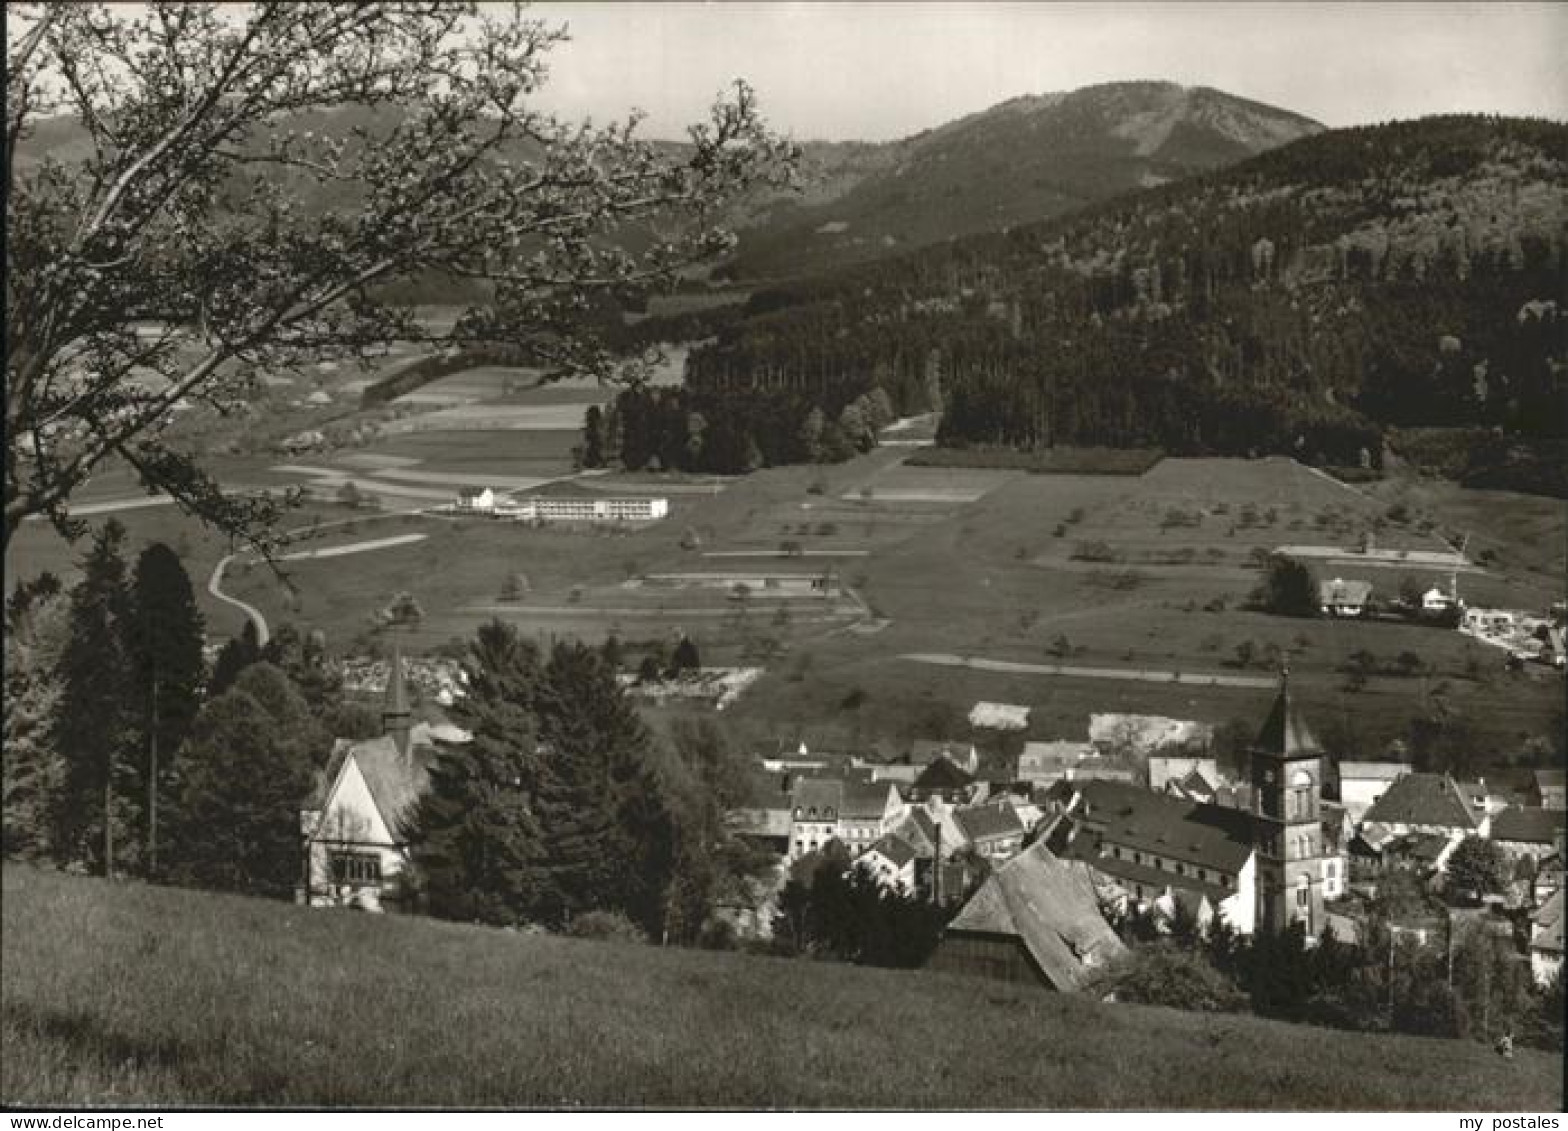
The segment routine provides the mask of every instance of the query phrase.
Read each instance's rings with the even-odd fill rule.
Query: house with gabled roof
[[[1497,813],[1491,820],[1489,831],[1490,837],[1505,854],[1515,860],[1526,858],[1539,862],[1561,851],[1568,822],[1568,814],[1561,810],[1519,807],[1509,807]]]
[[[1006,799],[980,805],[953,809],[953,818],[976,853],[994,861],[1006,860],[1018,852],[1022,846],[1026,830],[1013,806]]]
[[[410,864],[406,823],[419,797],[427,789],[430,768],[440,753],[429,727],[413,724],[400,653],[395,650],[383,714],[384,735],[361,742],[339,740],[299,816],[305,845],[305,873],[298,898],[309,906],[343,906],[376,911],[397,906],[401,877]],[[447,730],[447,737],[462,740],[468,736]]]
[[[1439,834],[1443,836],[1485,834],[1487,817],[1478,822],[1453,778],[1447,774],[1411,772],[1396,779],[1364,814],[1363,821],[1387,826],[1398,835],[1417,833]]]
[[[1369,603],[1372,585],[1366,581],[1337,579],[1319,582],[1319,604],[1323,615],[1339,617],[1359,617],[1363,615]]]
[[[925,801],[935,797],[951,804],[961,802],[976,779],[973,775],[942,754],[924,768],[906,792],[911,801]]]
[[[1100,912],[1092,870],[1081,862],[1059,859],[1039,842],[990,875],[950,923],[927,966],[933,970],[1041,985],[1064,993],[1085,989],[1099,972],[1127,951]]]
[[[916,887],[916,866],[918,854],[915,848],[898,836],[890,834],[880,838],[855,859],[854,864],[887,888],[912,894]]]
[[[1393,783],[1411,772],[1413,767],[1405,763],[1386,761],[1347,761],[1340,762],[1338,770],[1340,799],[1348,811],[1353,822],[1359,823],[1367,811],[1390,787]]]

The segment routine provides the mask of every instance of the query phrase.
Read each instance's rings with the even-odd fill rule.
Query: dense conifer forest
[[[1477,428],[1494,464],[1521,445],[1551,452],[1564,438],[1563,397],[1568,385],[1563,319],[1568,126],[1545,121],[1458,115],[1335,131],[1301,140],[1228,169],[1114,199],[1057,220],[950,242],[912,255],[755,293],[744,306],[684,318],[681,330],[713,335],[690,356],[684,390],[627,393],[609,415],[609,452],[638,467],[654,452],[663,464],[716,472],[848,453],[867,398],[885,398],[893,415],[941,410],[941,444],[1032,449],[1064,444],[1159,447],[1181,454],[1286,453],[1319,465],[1377,466],[1390,428]],[[660,334],[656,318],[640,324],[639,338]]]

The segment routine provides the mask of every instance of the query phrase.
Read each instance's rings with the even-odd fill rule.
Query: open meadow
[[[1541,667],[1505,673],[1501,654],[1453,631],[1388,623],[1275,617],[1245,607],[1259,579],[1258,557],[1285,543],[1356,547],[1367,531],[1389,551],[1446,551],[1439,533],[1461,525],[1468,515],[1452,496],[1400,511],[1288,460],[1165,460],[1141,477],[960,471],[953,490],[978,497],[939,509],[897,541],[866,542],[871,553],[846,565],[846,575],[883,626],[875,635],[834,634],[780,664],[737,706],[737,717],[784,734],[810,727],[830,746],[878,734],[970,738],[964,715],[977,698],[1033,706],[1027,738],[1081,738],[1091,712],[1115,709],[1172,714],[1214,723],[1258,717],[1266,692],[1170,684],[1173,674],[1272,677],[1287,658],[1311,719],[1344,754],[1373,755],[1435,703],[1474,729],[1480,760],[1495,764],[1561,722],[1562,676]],[[936,652],[974,658],[1141,671],[1148,682],[928,668],[902,657]],[[1511,570],[1505,560],[1494,569],[1463,574],[1460,591],[1473,603],[1537,609],[1548,603],[1541,574]],[[847,491],[870,531],[910,502],[882,490],[918,490],[912,475],[936,469],[891,466]],[[1359,691],[1347,692],[1344,666],[1360,650],[1387,664],[1407,653],[1418,661],[1403,674],[1374,675]],[[1564,515],[1546,515],[1535,499],[1504,496],[1492,509],[1525,514],[1549,545],[1563,536]],[[1448,583],[1447,574],[1413,568],[1364,571],[1386,599],[1408,573],[1424,587]],[[983,491],[974,475],[1000,477]]]
[[[1316,546],[1341,557],[1314,565],[1319,577],[1362,577],[1386,600],[1405,583],[1448,586],[1445,570],[1417,563],[1468,533],[1471,566],[1456,581],[1472,605],[1539,610],[1561,594],[1565,514],[1544,500],[1418,481],[1354,488],[1288,460],[1165,459],[1141,475],[1033,474],[1022,470],[909,466],[909,449],[881,448],[835,467],[785,466],[730,480],[668,474],[572,476],[569,431],[438,431],[406,433],[336,453],[227,462],[235,481],[312,484],[319,500],[298,521],[333,524],[301,549],[362,548],[284,562],[288,586],[263,565],[241,559],[231,567],[225,589],[268,617],[324,629],[335,650],[366,647],[378,612],[400,590],[412,593],[425,615],[409,634],[414,648],[445,644],[497,616],[536,636],[651,643],[690,633],[708,664],[765,664],[768,674],[730,709],[739,732],[757,739],[813,737],[819,745],[975,737],[964,716],[978,698],[1031,706],[1027,739],[1082,737],[1090,713],[1111,710],[1170,714],[1215,723],[1256,718],[1264,692],[1206,682],[1271,680],[1287,660],[1314,725],[1340,756],[1374,756],[1422,715],[1459,721],[1483,768],[1508,768],[1527,741],[1561,726],[1562,675],[1536,665],[1506,672],[1503,654],[1457,632],[1396,623],[1275,617],[1248,608],[1262,556],[1281,545]],[[665,494],[672,512],[662,521],[613,529],[568,528],[402,512],[439,506],[464,483],[551,492]],[[137,541],[158,536],[188,550],[198,588],[226,547],[166,506],[118,511]],[[11,547],[11,576],[68,567],[76,552],[33,523]],[[797,574],[829,578],[830,597],[811,600],[760,579]],[[238,629],[237,611],[202,596],[216,634]],[[381,509],[351,509],[331,502],[349,481]],[[1376,669],[1354,688],[1346,667],[1358,652],[1371,656]],[[1053,673],[984,670],[991,661],[1054,666]],[[1368,537],[1391,564],[1354,564]],[[1132,676],[1114,680],[1077,673],[1108,670]],[[754,577],[738,600],[733,577]],[[908,657],[947,655],[947,667]]]
[[[1274,1109],[1559,1110],[1563,1098],[1559,1058],[1526,1049],[1504,1062],[1482,1043],[1339,1032],[1254,1019],[1098,1002],[1023,986],[928,973],[572,939],[415,919],[304,909],[286,904],[60,875],[9,864],[4,868],[0,978],[0,1097],[8,1106],[188,1105],[859,1108]],[[880,1068],[866,1072],[865,1049],[877,1048]]]

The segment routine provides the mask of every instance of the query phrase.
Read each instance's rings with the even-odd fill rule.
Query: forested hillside
[[[744,281],[793,277],[900,254],[955,237],[1041,221],[1121,193],[1224,166],[1324,129],[1310,119],[1213,89],[1153,81],[1104,83],[1071,91],[1019,97],[901,140],[854,152],[850,147],[808,152],[808,168],[819,166],[818,187],[745,226],[723,273]]]
[[[1533,120],[1447,117],[1336,131],[1299,141],[1223,171],[1112,200],[1056,221],[969,239],[752,296],[743,314],[714,322],[715,339],[692,353],[676,419],[698,414],[705,434],[685,447],[692,464],[733,471],[733,452],[760,454],[767,463],[807,457],[802,427],[815,407],[835,422],[845,406],[880,387],[898,414],[941,408],[943,444],[1159,446],[1180,453],[1286,452],[1319,464],[1377,463],[1387,427],[1481,425],[1532,441],[1562,440],[1565,373],[1563,269],[1568,211],[1568,125]]]

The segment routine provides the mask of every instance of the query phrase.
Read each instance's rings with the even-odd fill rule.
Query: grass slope
[[[1138,1108],[1553,1109],[1561,1105],[1560,1063],[1526,1051],[1509,1063],[1469,1043],[1364,1035],[1059,997],[1028,988],[947,976],[567,940],[425,921],[306,910],[272,903],[83,879],[6,866],[0,949],[0,1100],[9,1105],[73,1104],[531,1105],[964,1108]]]

